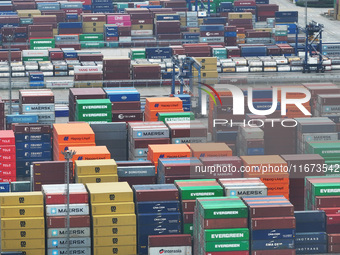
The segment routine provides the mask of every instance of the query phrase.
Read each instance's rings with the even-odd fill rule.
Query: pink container
[[[109,15],[107,16],[107,20],[108,22],[115,21],[130,21],[130,15]]]
[[[113,22],[108,22],[108,24],[114,24],[119,27],[127,26],[131,26],[131,21],[111,21]]]

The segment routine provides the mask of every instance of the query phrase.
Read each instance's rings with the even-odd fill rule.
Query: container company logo
[[[64,141],[68,141],[69,139],[70,138],[66,136],[65,138],[64,136]]]
[[[298,125],[296,120],[285,117],[287,112],[287,105],[294,105],[296,109],[299,109],[305,116],[309,116],[313,115],[305,108],[304,104],[309,102],[311,98],[311,94],[308,89],[301,87],[291,87],[276,87],[272,88],[271,106],[260,109],[254,106],[253,97],[253,88],[249,87],[247,90],[247,102],[248,112],[257,116],[267,116],[272,114],[277,110],[279,103],[281,108],[281,115],[284,119],[280,120],[282,127],[294,127]],[[229,90],[232,97],[232,106],[229,104],[227,111],[231,110],[230,115],[234,116],[241,116],[246,114],[245,105],[245,94],[240,88],[234,85],[223,85],[223,89]],[[262,127],[265,122],[272,122],[271,126],[274,127],[274,122],[278,122],[278,120],[270,119],[266,120],[260,119],[253,119],[240,121],[240,118],[238,117],[238,121],[233,121],[233,118],[225,119],[213,119],[213,127],[222,126],[227,126],[231,127],[236,126]],[[213,93],[204,88],[200,87],[199,89],[207,93],[216,106],[226,107],[222,102],[220,95],[216,90],[209,85],[200,82],[201,85],[210,89]],[[207,108],[206,97],[202,95],[201,100],[202,110],[201,108],[201,115],[207,115]],[[287,98],[287,94],[292,94],[299,95],[298,98]],[[278,92],[280,88],[281,94],[280,102],[278,99]],[[217,102],[215,97],[217,97],[219,104]]]
[[[181,249],[177,249],[169,250],[161,249],[160,251],[159,249],[159,254],[177,254],[175,253],[179,254],[182,254],[183,251]]]

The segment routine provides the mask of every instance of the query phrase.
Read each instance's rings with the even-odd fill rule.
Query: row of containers
[[[150,185],[134,185],[130,187],[127,182],[118,182],[75,184],[70,184],[70,226],[69,233],[66,227],[66,196],[63,192],[66,188],[65,184],[54,185],[52,184],[42,185],[42,191],[0,193],[2,226],[1,230],[2,242],[2,251],[29,255],[60,254],[65,253],[68,243],[72,253],[91,254],[153,255],[167,253],[182,255],[201,255],[218,253],[247,255],[252,254],[283,254],[287,255],[304,254],[338,254],[340,250],[340,215],[338,211],[339,203],[339,178],[319,177],[305,177],[305,188],[309,195],[306,202],[310,209],[296,211],[293,204],[283,196],[267,196],[264,184],[258,178],[226,179],[176,180],[174,184]],[[80,167],[83,173],[96,173],[96,165],[84,165]],[[98,165],[103,171],[108,170],[107,166]]]
[[[280,43],[287,42],[289,34],[297,34],[296,24],[298,20],[298,15],[296,11],[290,12],[279,12],[278,5],[260,5],[266,15],[256,24],[254,14],[246,9],[235,12],[227,11],[223,17],[209,17],[206,12],[195,12],[177,11],[173,8],[125,8],[125,14],[82,14],[79,22],[68,21],[64,22],[53,12],[48,15],[40,15],[41,12],[29,14],[32,20],[30,24],[20,24],[22,14],[6,15],[0,20],[1,40],[8,49],[9,38],[14,36],[12,43],[13,48],[29,49],[47,49],[62,45],[66,47],[89,48],[118,47],[118,45],[128,47],[132,45],[138,46],[138,40],[156,41],[156,39],[160,41],[173,41],[175,45],[182,41],[203,42],[233,46],[247,41],[244,30],[273,33],[273,37],[266,34],[250,35],[247,43]],[[213,26],[226,25],[237,27],[240,31],[236,35],[234,30],[226,36]],[[284,28],[275,29],[276,25]],[[245,4],[248,2],[241,2],[238,4]]]

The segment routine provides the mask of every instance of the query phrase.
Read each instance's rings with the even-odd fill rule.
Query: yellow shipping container
[[[22,229],[36,229],[45,228],[45,221],[44,217],[36,217],[34,218],[19,218],[21,219],[13,218],[9,218],[1,219],[1,229],[3,230]]]
[[[218,74],[217,70],[213,71],[202,71],[201,74],[201,78],[218,78]],[[194,76],[197,76],[198,74],[197,72],[193,72]]]
[[[118,182],[118,175],[91,175],[77,176],[77,174],[75,179],[76,183],[81,183],[85,184],[90,183],[97,183]]]
[[[133,193],[131,188],[127,182],[121,182],[117,183],[105,183],[97,184],[91,183],[86,185],[90,194],[90,199],[91,203],[101,203],[124,202],[133,202]]]
[[[131,30],[153,30],[153,24],[138,24],[136,25],[131,25]]]
[[[44,228],[40,228],[42,229],[28,229],[22,230],[24,229],[12,230],[2,230],[1,233],[1,238],[6,240],[9,239],[44,239],[45,237],[45,232]]]
[[[123,215],[117,215],[113,216],[99,215],[92,216],[93,224],[94,227],[98,227],[127,226],[136,226],[136,215],[134,214],[127,214]]]
[[[76,160],[75,163],[75,173],[80,176],[89,175],[109,175],[107,174],[117,175],[117,165],[114,159],[107,159],[105,160]]]
[[[188,32],[192,33],[196,33],[200,32],[200,29],[198,28],[188,28]]]
[[[20,18],[30,18],[34,16],[35,15],[41,15],[41,14],[40,10],[33,9],[35,10],[17,10],[17,13]]]
[[[83,33],[91,34],[94,33],[102,33],[104,32],[104,28],[100,27],[85,27],[87,28],[83,28]]]
[[[53,30],[53,36],[58,35],[58,29],[56,28],[54,29]]]
[[[104,25],[107,23],[105,22],[85,22],[81,23],[83,24],[83,29],[86,28],[104,28]]]
[[[103,82],[101,81],[90,81],[92,82],[75,81],[75,87],[84,88],[97,87],[101,87],[103,86]]]
[[[17,252],[19,251],[26,255],[45,255],[45,248],[41,249],[15,249],[11,248],[13,249],[2,249],[2,252]]]
[[[125,214],[133,214],[135,211],[135,207],[133,202],[127,202],[125,203],[107,203],[91,204],[92,208],[92,215],[106,215]]]
[[[22,192],[4,193],[0,193],[0,206],[9,206],[30,205],[43,205],[43,195],[41,191],[37,192]]]
[[[237,34],[237,38],[241,39],[245,39],[246,35],[244,34]]]
[[[213,65],[217,66],[217,58],[215,57],[195,57],[196,60],[200,63],[202,64],[200,65]]]
[[[118,227],[94,227],[93,230],[93,235],[94,237],[105,236],[105,237],[110,236],[132,235],[136,235],[136,226],[120,226]]]
[[[0,208],[1,214],[1,218],[16,218],[35,217],[43,217],[44,215],[44,209],[43,205],[38,205],[36,206],[3,206]]]
[[[112,254],[117,255],[136,255],[137,253],[137,249],[136,245],[133,245],[129,246],[121,246],[103,247],[94,247],[94,255],[108,255]]]
[[[243,12],[239,13],[235,12],[230,12],[228,15],[228,19],[252,19],[252,13],[248,12]]]
[[[3,249],[9,249],[19,251],[17,250],[24,249],[44,249],[45,247],[45,239],[25,239],[23,240],[1,240],[2,248]]]
[[[125,245],[137,245],[136,235],[129,235],[131,236],[126,236],[108,237],[102,237],[94,238],[93,242],[94,246],[94,247],[99,246],[106,246]]]
[[[236,68],[235,67],[231,67],[229,68],[223,68],[223,73],[232,73],[236,72]]]

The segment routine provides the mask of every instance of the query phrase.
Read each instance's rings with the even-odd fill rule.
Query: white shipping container
[[[70,228],[70,238],[83,237],[90,237],[90,228],[88,227],[82,227],[80,228]],[[67,236],[67,228],[49,228],[47,232],[47,237],[50,238],[66,238]]]
[[[55,238],[47,239],[47,247],[50,248],[67,248],[67,244],[69,240],[70,244],[70,248],[83,247],[91,247],[91,238],[89,237],[85,237],[81,238],[70,238],[68,241],[67,238]]]
[[[303,67],[301,66],[291,66],[291,71],[298,72],[302,71],[303,69]]]
[[[237,67],[238,66],[247,66],[247,60],[246,59],[238,58],[234,58],[233,60]]]
[[[70,254],[76,254],[87,255],[91,255],[91,247],[83,247],[81,248],[70,248]],[[51,255],[62,254],[68,255],[67,250],[68,249],[48,249],[48,251],[47,255]]]
[[[44,77],[53,77],[54,75],[53,71],[51,72],[43,72]]]
[[[7,72],[1,73],[0,71],[0,77],[3,77],[1,78],[5,77],[9,77],[9,73]]]
[[[46,216],[66,216],[67,209],[65,204],[61,204],[57,205],[46,205]],[[87,204],[70,204],[70,215],[89,215],[89,205]]]
[[[263,62],[261,61],[249,61],[248,64],[250,67],[262,67],[263,66]]]
[[[249,70],[251,72],[262,72],[263,70],[263,68],[261,67],[250,67]]]
[[[131,36],[152,36],[153,34],[153,30],[131,30]]]
[[[265,72],[276,72],[277,71],[277,67],[264,67],[263,70]]]
[[[13,72],[12,75],[12,77],[25,77],[26,75],[26,73],[24,72]]]
[[[276,59],[276,63],[279,65],[284,65],[288,64],[288,60],[285,58],[279,58],[281,59]]]
[[[280,72],[290,72],[291,71],[291,67],[287,65],[281,65],[277,66],[277,71]]]
[[[192,247],[190,246],[171,246],[169,247],[149,247],[149,255],[170,254],[173,255],[191,255],[192,253]]]
[[[22,57],[45,57],[49,56],[48,51],[49,50],[23,50],[22,53]]]
[[[332,66],[332,70],[340,70],[340,65],[332,65],[331,68]]]
[[[249,67],[247,66],[237,66],[236,68],[236,72],[240,73],[245,72],[249,72]]]
[[[121,36],[123,37],[119,37],[119,42],[131,42],[131,36],[126,36],[128,37]]]
[[[277,66],[277,62],[275,61],[264,61],[263,64],[265,67],[276,67]]]

